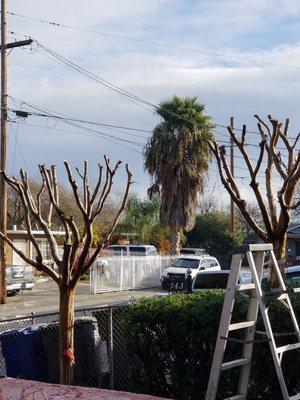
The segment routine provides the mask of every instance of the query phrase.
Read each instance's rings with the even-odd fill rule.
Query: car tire
[[[163,282],[162,283],[162,288],[163,290],[167,290],[168,288],[167,284]]]
[[[20,290],[10,290],[12,291],[8,291],[7,294],[8,297],[12,297],[18,295],[16,294],[20,293]]]

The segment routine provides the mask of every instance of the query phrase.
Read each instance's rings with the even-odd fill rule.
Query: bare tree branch
[[[98,245],[92,256],[88,262],[84,265],[81,271],[77,269],[72,278],[70,284],[71,287],[75,287],[76,284],[81,275],[85,273],[91,266],[98,256],[101,251],[109,242],[111,236],[119,220],[121,214],[124,210],[128,199],[130,187],[133,183],[132,178],[132,174],[127,164],[126,163],[127,181],[126,188],[123,197],[122,203],[118,210],[113,222],[104,240],[101,241]]]
[[[246,201],[238,196],[231,186],[228,181],[225,177],[223,171],[220,153],[216,142],[210,142],[209,144],[210,148],[214,154],[217,161],[218,168],[221,180],[224,186],[229,193],[231,197],[240,210],[243,216],[249,225],[257,235],[261,237],[265,240],[267,239],[267,232],[262,229],[247,210],[246,205]]]

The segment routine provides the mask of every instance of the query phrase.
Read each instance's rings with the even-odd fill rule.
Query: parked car
[[[32,269],[31,265],[27,267],[23,265],[7,265],[6,270],[6,281],[7,295],[12,296],[16,295],[22,290],[31,290],[34,286],[34,278]]]
[[[111,251],[113,255],[135,256],[143,256],[154,255],[158,255],[158,253],[155,247],[150,245],[110,245],[104,250],[109,251]]]
[[[216,258],[204,255],[200,256],[195,256],[191,255],[189,256],[182,256],[176,259],[174,263],[169,267],[165,269],[163,273],[161,278],[162,288],[165,289],[179,289],[179,290],[184,288],[185,277],[187,273],[187,270],[191,270],[192,281],[196,275],[199,271],[208,269],[210,270],[220,270],[221,268],[219,263]]]
[[[185,255],[189,255],[187,254],[194,255],[208,255],[207,251],[203,248],[181,248],[180,253],[180,254]]]
[[[293,266],[285,268],[284,273],[285,271],[285,277],[287,281],[288,281],[294,286],[300,287],[300,265],[296,265],[294,266]]]
[[[284,277],[287,282],[292,284],[293,286],[300,287],[300,265],[293,265],[295,266],[288,267],[284,269]],[[263,281],[267,281],[269,277],[269,272],[266,272],[264,275]]]
[[[192,286],[192,291],[199,290],[222,289],[226,289],[230,270],[214,271],[206,270],[205,271],[201,271],[197,273],[193,281]],[[250,271],[241,270],[239,277],[239,284],[244,284],[251,283],[252,279],[252,276]]]

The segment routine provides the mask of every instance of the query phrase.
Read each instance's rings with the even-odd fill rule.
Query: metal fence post
[[[121,258],[120,273],[120,291],[124,290],[123,289],[123,278],[124,268],[123,263],[124,261],[123,254]]]
[[[114,346],[113,327],[113,308],[109,306],[108,319],[109,346],[109,357],[110,375],[110,389],[114,389]]]

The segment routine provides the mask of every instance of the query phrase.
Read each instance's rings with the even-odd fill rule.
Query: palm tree
[[[205,106],[198,103],[196,97],[181,98],[174,95],[171,99],[163,102],[157,107],[156,112],[163,120],[154,128],[152,137],[148,141],[144,150],[145,168],[149,173],[153,182],[152,186],[147,190],[150,197],[157,193],[161,194],[160,221],[162,226],[170,229],[172,233],[170,247],[172,254],[178,254],[180,249],[180,235],[183,230],[190,231],[195,223],[195,211],[197,203],[197,195],[203,191],[205,174],[208,170],[211,156],[208,141],[214,139],[211,132],[212,126],[211,118],[205,112]]]

